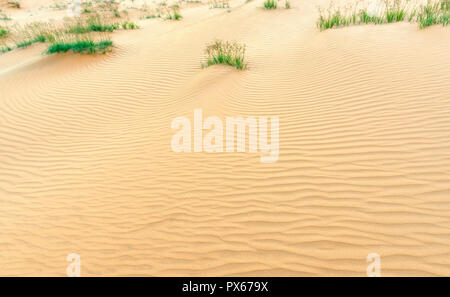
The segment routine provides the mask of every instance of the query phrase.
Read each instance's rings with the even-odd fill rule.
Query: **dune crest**
[[[0,275],[66,275],[67,254],[75,253],[81,256],[82,276],[142,275],[167,276],[275,276],[330,275],[366,276],[367,255],[374,253],[381,255],[382,275],[450,275],[450,73],[449,28],[438,26],[419,31],[416,25],[405,23],[357,26],[321,32],[315,26],[318,15],[315,1],[292,0],[290,9],[262,10],[262,1],[232,2],[231,9],[210,9],[207,5],[185,8],[182,21],[142,20],[140,30],[113,33],[114,50],[106,55],[93,57],[74,55],[43,56],[37,47],[0,55],[0,88]],[[174,153],[171,148],[173,118],[185,116],[193,122],[193,111],[201,107],[205,117],[265,116],[279,118],[279,157],[276,163],[260,164],[258,155],[247,153]],[[216,39],[239,41],[247,46],[248,69],[242,72],[219,64],[202,70],[205,45]],[[30,63],[15,68],[16,62],[29,59]]]

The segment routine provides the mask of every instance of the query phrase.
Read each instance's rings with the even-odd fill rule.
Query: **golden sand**
[[[450,275],[450,28],[436,26],[420,31],[415,24],[367,25],[319,32],[315,26],[318,15],[316,4],[327,5],[328,1],[291,0],[292,9],[262,10],[262,1],[232,2],[231,12],[197,4],[182,10],[183,21],[142,20],[140,30],[115,32],[112,37],[116,47],[108,55],[84,56],[70,54],[46,56],[42,44],[0,55],[0,275],[65,275],[69,252],[81,255],[83,276],[142,275],[165,276],[297,276],[308,275],[365,276],[368,253],[380,254],[383,276],[430,275]],[[176,153],[171,150],[172,120],[180,116],[191,118],[195,108],[201,108],[206,116],[278,116],[280,121],[280,154],[277,163],[262,164],[257,153]],[[247,45],[248,70],[239,71],[225,65],[201,69],[204,46],[216,38],[238,41]]]

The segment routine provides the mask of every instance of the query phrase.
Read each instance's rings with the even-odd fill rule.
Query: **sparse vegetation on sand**
[[[31,45],[36,42],[33,40],[24,40],[17,42],[16,45],[17,48],[25,48]]]
[[[199,0],[184,0],[172,1],[162,0],[162,1],[154,4],[144,5],[138,9],[134,9],[141,12],[140,19],[154,19],[173,20],[178,21],[182,19],[183,17],[181,12],[182,6],[188,3],[203,3]],[[213,0],[218,1],[226,3],[229,1],[227,0]]]
[[[325,11],[319,8],[320,15],[317,24],[318,28],[322,30],[360,24],[382,24],[400,22],[404,21],[415,22],[419,23],[419,28],[423,28],[437,24],[448,25],[450,16],[450,0],[429,0],[427,4],[419,6],[413,5],[407,0],[385,0],[381,6],[377,6],[374,1],[370,6],[362,6],[358,3],[352,7],[342,8],[337,8],[332,5]]]
[[[80,1],[81,3],[81,11],[83,14],[100,13],[107,15],[118,17],[120,17],[120,14],[118,10],[119,5],[119,1],[111,0],[95,0],[91,1]]]
[[[166,19],[171,20],[180,20],[182,17],[181,13],[180,15],[180,10],[178,5],[172,5],[174,6],[167,7],[166,10]]]
[[[9,32],[10,31],[6,28],[0,27],[0,38],[4,38],[8,36]]]
[[[291,7],[290,1],[288,0],[286,0],[285,4],[285,8],[288,9],[292,8]]]
[[[163,1],[158,4],[155,10],[153,10],[151,15],[147,15],[146,19],[153,18],[161,18],[167,20],[175,20],[177,21],[182,19],[182,16],[180,10],[180,6],[176,4],[175,5],[171,5],[169,6],[167,2]]]
[[[53,40],[56,30],[52,25],[44,23],[32,23],[22,27],[17,27],[15,31],[16,31],[11,38],[16,46],[16,48],[25,48],[35,43],[42,43]]]
[[[42,22],[26,23],[22,25],[18,23],[12,25],[6,22],[0,24],[0,54],[6,53],[12,50],[26,48],[36,43],[45,43],[49,45],[46,53],[72,52],[77,53],[103,53],[109,51],[112,46],[112,42],[110,38],[111,33],[117,30],[132,30],[140,28],[128,15],[128,12],[123,10],[119,13],[119,2],[116,0],[92,0],[92,1],[82,1],[82,12],[81,16],[70,18],[66,18],[61,22],[52,23],[48,22]],[[166,7],[171,19],[179,20],[181,17],[178,6]],[[54,4],[57,9],[67,7],[67,4],[62,5]],[[6,15],[0,14],[2,20],[8,19]],[[12,1],[4,1],[5,5]]]
[[[135,22],[130,21],[126,21],[121,24],[123,25],[121,25],[124,30],[132,30],[139,29],[139,26],[134,23]]]
[[[8,46],[1,46],[0,49],[0,53],[6,53],[12,50],[12,48]]]
[[[207,55],[207,62],[204,66],[206,67],[217,64],[221,64],[228,65],[240,70],[245,69],[247,66],[245,59],[246,46],[239,44],[236,42],[231,42],[217,40],[207,46],[205,51]]]
[[[277,4],[276,0],[265,0],[264,3],[264,8],[267,9],[275,9],[277,8]]]
[[[21,6],[20,2],[16,1],[9,1],[7,2],[9,6],[9,7],[14,8],[20,9],[21,7]]]
[[[47,50],[45,54],[65,53],[70,51],[74,53],[81,53],[81,54],[85,53],[89,54],[100,53],[104,53],[108,52],[113,45],[112,41],[108,39],[107,40],[95,41],[89,38],[85,38],[83,39],[71,42],[56,42],[50,45]]]
[[[416,19],[419,24],[419,27],[423,29],[424,28],[437,24],[441,24],[446,27],[449,23],[450,15],[450,0],[444,0],[442,1],[438,1],[434,3],[430,2],[420,8],[418,13]]]
[[[153,14],[149,15],[148,15],[144,18],[148,19],[161,18],[161,15],[157,14],[159,15]]]
[[[24,26],[16,25],[10,28],[0,27],[0,53],[5,53],[15,49],[22,49],[30,46],[36,43],[50,43],[47,53],[64,52],[70,51],[76,53],[102,53],[108,51],[112,43],[109,38],[109,34],[116,29],[137,29],[138,27],[133,21],[126,21],[122,23],[111,23],[105,22],[100,18],[98,19],[93,16],[82,17],[75,22],[69,22],[59,25],[38,22],[25,25]]]
[[[386,19],[387,23],[400,22],[405,20],[406,14],[406,8],[405,6],[400,4],[400,2],[397,4],[392,5],[394,6],[387,6],[386,15]]]
[[[1,13],[1,8],[0,11],[0,20],[5,21],[10,21],[11,19],[9,16],[3,13]]]
[[[92,32],[113,32],[119,28],[119,24],[115,22],[112,22],[107,19],[103,18],[98,14],[96,15],[92,15],[85,18],[79,18],[73,25],[69,25],[69,28],[67,29],[67,33],[73,33],[82,34]]]
[[[78,34],[83,34],[93,32],[113,32],[121,28],[125,30],[132,30],[137,29],[140,27],[132,21],[128,20],[120,22],[114,17],[106,17],[96,13],[79,18],[77,18],[75,22],[69,23],[65,25],[67,33]]]

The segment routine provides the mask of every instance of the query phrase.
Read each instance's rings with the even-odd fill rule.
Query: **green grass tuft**
[[[370,23],[376,24],[380,24],[384,23],[384,19],[381,17],[373,16],[369,16],[369,15],[366,10],[362,11],[361,10],[359,17],[359,23],[369,24]],[[346,25],[350,24],[349,22],[348,24],[344,24]]]
[[[277,5],[276,0],[265,0],[264,4],[264,8],[267,9],[276,9],[277,7]]]
[[[45,54],[65,53],[70,51],[74,53],[91,54],[98,53],[98,52],[102,53],[106,53],[113,44],[111,40],[104,40],[96,42],[91,39],[83,39],[85,40],[80,40],[73,42],[57,42],[50,45],[47,50]]]
[[[174,5],[166,9],[166,15],[167,13],[166,19],[169,20],[180,20],[182,17],[181,13],[180,15],[180,10],[178,5]]]
[[[129,29],[130,30],[140,29],[138,28],[140,27],[133,22],[127,21],[122,23],[122,28],[125,30]]]
[[[20,9],[21,7],[21,6],[20,2],[16,1],[8,1],[8,3],[9,7],[14,8]]]
[[[79,34],[83,34],[91,32],[113,32],[119,28],[119,25],[115,23],[111,24],[107,24],[100,22],[102,21],[98,18],[94,17],[93,18],[89,18],[89,20],[85,23],[82,21],[77,22],[77,23],[67,30],[67,33]]]
[[[437,24],[441,24],[446,27],[449,23],[450,15],[450,0],[444,0],[433,3],[429,1],[426,5],[422,6],[418,13],[417,17],[417,21],[421,29]]]
[[[14,49],[8,46],[3,46],[1,47],[0,48],[0,53],[1,53],[3,54],[13,50]]]
[[[221,64],[228,65],[240,70],[247,68],[247,64],[245,60],[245,56],[246,46],[239,44],[235,42],[225,42],[218,40],[207,46],[205,51],[208,57],[205,67],[217,64]]]
[[[113,32],[121,27],[118,22],[114,22],[109,19],[104,18],[97,14],[87,16],[89,17],[81,18],[71,25],[69,27],[66,31],[66,33],[79,34],[83,34],[93,32]],[[130,30],[132,26],[134,29],[138,27],[134,23],[130,23]]]
[[[388,23],[399,22],[405,20],[406,14],[406,12],[404,8],[397,7],[393,9],[388,9],[386,13],[386,20]]]
[[[19,41],[16,43],[16,47],[19,48],[25,48],[33,44],[34,42],[31,40],[22,40],[24,41]]]
[[[229,0],[210,0],[209,3],[209,7],[212,8],[230,8]]]
[[[343,15],[340,10],[335,10],[337,11],[329,12],[327,16],[321,13],[318,21],[317,25],[320,29],[321,30],[325,30],[330,29],[335,27],[339,27],[348,25],[351,23],[350,20]]]
[[[374,16],[369,14],[366,8],[362,8],[357,4],[353,6],[353,9],[347,8],[342,10],[331,5],[327,12],[318,9],[320,14],[317,25],[320,30],[324,30],[358,24],[382,24],[400,22],[404,21],[415,22],[419,23],[419,28],[425,28],[437,24],[441,24],[446,27],[449,23],[450,15],[450,0],[429,0],[427,4],[422,6],[407,6],[408,2],[397,0],[385,0],[385,8],[383,12],[380,16]]]

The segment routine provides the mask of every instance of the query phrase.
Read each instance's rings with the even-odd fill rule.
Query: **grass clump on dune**
[[[16,43],[16,47],[19,48],[25,48],[35,43],[35,41],[33,40],[22,40],[24,41],[20,41]]]
[[[407,0],[385,0],[382,2],[373,2],[369,7],[363,6],[359,2],[352,7],[342,8],[335,8],[332,4],[326,12],[319,8],[319,18],[317,22],[317,26],[320,30],[324,30],[341,27],[359,24],[385,24],[406,21],[418,23],[421,29],[432,25],[439,24],[445,26],[449,24],[450,14],[450,0],[428,0],[426,5],[419,6],[416,4],[412,4]]]
[[[217,40],[207,46],[205,51],[207,55],[207,60],[206,67],[217,64],[221,64],[228,65],[240,70],[247,68],[247,64],[245,60],[245,56],[246,46],[239,44],[236,42],[225,42]]]
[[[0,53],[6,53],[12,50],[14,49],[6,43],[4,38],[0,38]]]
[[[324,14],[321,9],[320,12],[320,16],[317,25],[320,29],[321,30],[325,30],[330,29],[336,27],[346,26],[350,24],[350,19],[344,16],[339,9],[334,11],[330,10],[329,9],[328,14]]]
[[[0,48],[0,53],[6,53],[13,50],[11,47],[7,46],[3,46],[1,47]]]
[[[14,49],[20,49],[28,47],[36,43],[48,43],[47,54],[68,52],[79,53],[104,53],[110,50],[113,44],[109,37],[112,32],[122,29],[127,30],[139,29],[139,27],[136,23],[129,19],[120,20],[112,14],[117,7],[112,4],[115,0],[101,0],[100,5],[97,0],[96,11],[101,11],[101,14],[95,12],[90,14],[72,18],[67,18],[62,22],[58,23],[42,22],[29,23],[24,25],[18,24],[12,26],[0,25],[0,54],[8,52]],[[175,19],[180,18],[175,15]]]
[[[8,3],[9,7],[13,8],[17,8],[20,9],[21,7],[21,6],[20,2],[16,1],[8,1]]]
[[[405,20],[407,12],[405,6],[402,6],[399,4],[392,7],[388,7],[386,13],[386,19],[387,23],[400,22]]]
[[[0,14],[0,20],[4,21],[8,21],[12,19],[7,15],[5,14]]]
[[[277,5],[276,0],[265,0],[264,3],[264,8],[267,9],[276,9],[277,7]]]
[[[52,41],[55,28],[52,25],[44,23],[36,22],[35,23],[27,24],[23,26],[17,25],[10,28],[5,29],[0,28],[0,38],[5,39],[7,44],[13,44],[16,46],[14,48],[25,48],[35,43],[43,42]],[[7,32],[5,34],[4,30]],[[9,48],[12,48],[10,45]]]
[[[56,30],[53,26],[49,24],[36,22],[36,23],[27,24],[23,27],[18,28],[15,33],[14,42],[17,48],[25,48],[33,44],[38,43],[42,43],[54,40],[56,32]]]
[[[152,15],[155,18],[162,18],[166,20],[180,20],[183,18],[180,12],[180,7],[178,4],[170,5],[170,7],[166,1],[159,3],[157,8],[156,9],[156,13]]]
[[[67,25],[66,33],[79,34],[84,34],[92,32],[113,32],[121,28],[125,30],[132,30],[137,29],[140,27],[131,21],[125,21],[121,23],[116,21],[112,21],[112,19],[102,17],[98,14],[94,14],[87,17],[83,17],[76,20],[76,22],[71,24]]]
[[[70,23],[59,26],[49,23],[36,22],[22,26],[17,25],[11,28],[11,32],[8,37],[1,40],[1,52],[4,53],[16,49],[25,48],[35,43],[49,43],[46,53],[48,54],[70,52],[79,53],[103,53],[108,51],[112,45],[111,41],[108,37],[109,31],[105,33],[101,32],[97,32],[89,34],[80,33],[75,30],[75,33],[68,32],[68,28],[72,28],[72,23]]]
[[[212,8],[230,8],[229,1],[230,0],[210,0],[209,3],[209,7]]]
[[[449,23],[450,15],[450,0],[444,0],[433,3],[429,2],[425,5],[421,7],[416,18],[420,28],[422,29],[437,24],[441,24],[446,27]]]
[[[116,23],[110,23],[103,19],[98,15],[94,15],[86,18],[81,18],[77,20],[75,24],[71,25],[67,30],[67,33],[83,34],[91,32],[113,32],[119,28],[119,25]]]
[[[134,23],[135,22],[126,21],[122,23],[122,28],[125,30],[132,30],[139,29],[139,26]]]
[[[108,52],[113,45],[112,41],[108,39],[107,40],[95,41],[89,38],[78,40],[70,42],[56,42],[50,45],[47,50],[45,54],[64,53],[69,52],[85,54],[104,53]]]
[[[357,23],[362,24],[360,23],[368,24],[372,23],[373,24],[382,24],[384,21],[383,17],[373,15],[364,10],[360,12],[359,17],[359,22]],[[345,23],[342,23],[343,26],[346,26],[351,24],[354,22],[349,22]],[[353,24],[356,24],[356,20],[355,23]]]
[[[180,15],[180,10],[178,5],[174,5],[166,9],[166,15],[167,13],[166,19],[169,20],[180,20],[182,17],[181,13]]]
[[[9,30],[5,28],[1,27],[0,28],[0,38],[4,38],[8,36],[9,32]]]

